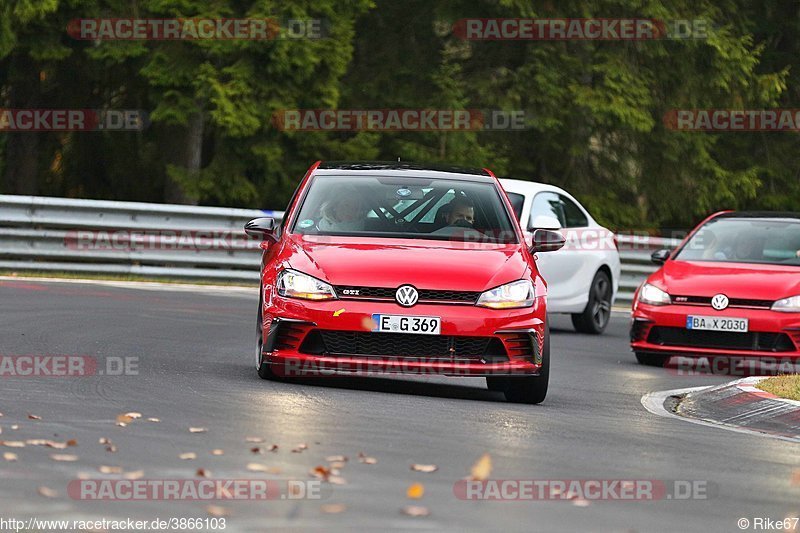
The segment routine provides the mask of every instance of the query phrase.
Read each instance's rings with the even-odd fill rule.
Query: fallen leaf
[[[42,486],[37,489],[38,494],[44,497],[49,498],[56,498],[58,497],[58,493],[54,490],[44,486]]]
[[[206,511],[209,516],[216,517],[224,517],[229,516],[230,512],[227,508],[220,506],[214,505],[210,505],[206,507]]]
[[[138,419],[142,417],[142,414],[137,412],[129,412],[124,415],[124,416],[128,417],[133,420]]]
[[[116,453],[118,449],[116,445],[111,444],[105,448],[107,452],[114,453]]]
[[[492,470],[492,462],[489,454],[485,452],[471,468],[471,480],[476,481],[483,481],[489,478]]]
[[[258,447],[254,447],[250,449],[251,452],[255,454],[259,454],[262,453],[262,449]]]
[[[75,439],[71,439],[67,441],[66,444],[69,447],[74,447],[78,445],[78,441]]]
[[[199,468],[196,472],[196,476],[199,477],[207,478],[211,475],[209,471],[203,468]]]
[[[102,465],[98,467],[98,471],[103,474],[121,474],[123,471],[122,467],[114,466],[108,466]]]
[[[792,475],[791,482],[792,485],[799,486],[800,484],[800,469],[796,470],[794,470]]]
[[[346,510],[346,506],[342,504],[323,504],[320,509],[323,513],[330,514],[336,514],[344,512]]]
[[[359,462],[360,462],[364,464],[376,464],[378,460],[374,458],[366,455],[362,452],[359,452],[358,457]]]
[[[299,443],[295,448],[291,450],[293,454],[294,453],[299,453],[307,449],[309,449],[308,448],[307,444],[303,443]]]
[[[6,447],[17,448],[21,448],[26,446],[25,442],[19,441],[0,441],[0,445],[2,445]]]
[[[335,461],[330,463],[330,466],[332,470],[337,470],[341,469],[345,467],[347,463],[339,461]]]
[[[265,465],[258,463],[249,463],[246,468],[250,471],[255,472],[268,472],[270,468]]]
[[[327,481],[331,474],[331,469],[321,465],[314,468],[310,471],[310,474],[315,477],[320,478]]]
[[[183,460],[192,460],[196,459],[197,455],[196,453],[192,452],[187,452],[179,455],[179,458]]]
[[[334,455],[324,458],[328,462],[346,462],[348,461],[348,457],[341,455]]]
[[[60,462],[74,462],[78,460],[78,456],[69,454],[53,454],[50,456],[52,460]]]
[[[438,470],[438,466],[430,464],[412,464],[410,468],[414,471],[426,473],[430,473],[434,472]]]
[[[12,430],[18,430],[20,426],[17,424],[13,424],[11,427]]]
[[[133,421],[134,419],[128,415],[126,414],[121,414],[116,416],[116,421],[118,425],[122,424],[126,425]]]
[[[430,512],[426,507],[418,506],[407,506],[402,508],[401,512],[406,515],[414,517],[422,517],[429,516]]]
[[[258,437],[246,437],[245,441],[249,443],[262,443],[266,441],[262,437]]]
[[[15,453],[7,452],[3,452],[3,457],[5,461],[12,462],[17,461],[18,457]]]
[[[332,475],[326,480],[330,483],[336,485],[345,485],[347,484],[346,480],[342,477],[336,475]]]
[[[41,420],[41,417],[36,415],[29,414],[27,415],[28,419],[33,420]]]
[[[112,444],[112,442],[109,438],[103,437],[101,437],[98,442],[102,445],[111,444]]]
[[[162,421],[158,418],[152,417],[150,418],[148,418],[147,421],[155,423],[161,422]]]
[[[273,452],[277,452],[278,448],[279,448],[277,444],[272,444],[268,449],[268,451]]]
[[[143,477],[144,476],[144,472],[143,470],[140,470],[136,471],[126,472],[123,476],[124,479],[129,480],[137,480]]]
[[[207,428],[199,427],[190,427],[189,430],[190,433],[205,433],[209,430]]]
[[[425,490],[423,485],[419,483],[414,483],[408,487],[406,492],[407,498],[412,499],[419,499],[423,497]]]
[[[588,500],[581,498],[577,498],[573,500],[573,505],[577,506],[578,507],[587,507],[591,504]]]
[[[211,454],[215,456],[220,456],[224,455],[224,450],[220,449],[215,449],[211,451]]]

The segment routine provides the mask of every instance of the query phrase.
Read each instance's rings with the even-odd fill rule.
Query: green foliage
[[[35,183],[39,194],[283,208],[303,172],[315,159],[401,159],[491,167],[498,175],[555,183],[575,193],[601,222],[617,228],[689,227],[708,212],[727,208],[796,209],[800,198],[800,139],[796,133],[722,133],[678,132],[664,125],[664,115],[672,109],[800,107],[800,76],[796,58],[800,56],[800,8],[791,1],[764,3],[751,0],[563,0],[347,0],[144,0],[133,3],[117,0],[0,0],[0,106],[145,109],[153,122],[144,132],[7,134],[0,138],[0,171],[10,175],[19,163],[8,151],[14,135],[38,135]],[[86,17],[195,17],[325,19],[330,32],[326,39],[279,39],[263,41],[77,41],[66,35],[68,21]],[[464,41],[452,32],[454,21],[469,17],[538,17],[703,19],[711,30],[708,38],[643,41]],[[271,122],[276,110],[293,109],[489,109],[525,111],[526,130],[449,132],[331,132],[279,131]]]

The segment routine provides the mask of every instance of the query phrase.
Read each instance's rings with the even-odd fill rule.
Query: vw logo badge
[[[723,294],[718,294],[713,296],[711,302],[713,309],[718,310],[723,310],[727,308],[729,304],[729,300],[727,296]]]
[[[396,300],[399,305],[406,307],[410,307],[416,304],[418,300],[419,296],[417,290],[413,286],[409,285],[403,285],[398,288],[395,295]]]

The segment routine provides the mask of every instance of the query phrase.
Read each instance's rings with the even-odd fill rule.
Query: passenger
[[[318,230],[326,232],[331,231],[362,231],[364,228],[367,210],[363,202],[357,192],[347,190],[337,191],[336,197],[323,203],[320,209],[320,219],[317,225]]]

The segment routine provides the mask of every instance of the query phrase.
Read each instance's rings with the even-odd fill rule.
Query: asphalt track
[[[638,366],[627,347],[627,316],[616,315],[606,335],[599,337],[575,334],[564,317],[553,318],[551,387],[546,402],[536,406],[507,404],[500,393],[487,391],[483,379],[421,378],[336,378],[289,384],[260,381],[254,372],[252,355],[256,292],[144,290],[92,284],[0,280],[0,355],[75,354],[107,358],[138,358],[138,375],[71,377],[0,377],[0,440],[77,439],[78,446],[55,452],[78,455],[77,462],[53,461],[46,447],[0,448],[18,455],[17,462],[0,461],[0,518],[96,519],[206,517],[207,502],[92,502],[68,498],[67,484],[83,473],[96,478],[98,465],[122,466],[127,471],[143,470],[145,478],[194,479],[198,468],[208,469],[214,478],[238,479],[255,476],[245,468],[253,460],[281,470],[274,478],[310,479],[308,472],[332,454],[351,458],[341,473],[347,484],[326,486],[326,500],[226,502],[228,531],[367,529],[372,530],[645,531],[739,531],[738,518],[800,516],[800,445],[656,416],[644,410],[639,400],[647,392],[722,383],[732,378],[716,375],[686,376],[671,370]],[[491,454],[493,479],[582,479],[691,480],[708,482],[711,494],[708,499],[644,501],[466,501],[454,497],[453,484],[469,474],[471,465],[484,453]],[[279,449],[254,456],[244,438],[258,435]],[[115,426],[116,416],[133,410],[161,421],[136,420],[126,427]],[[412,518],[400,512],[405,505],[426,506],[430,516]],[[405,491],[414,482],[424,484],[424,497],[409,501]],[[433,474],[410,471],[413,462],[439,466]],[[321,511],[324,504],[344,504],[344,511],[334,515]],[[110,454],[97,439],[110,438],[119,450]],[[359,451],[375,458],[378,464],[361,464],[356,458]],[[56,491],[56,498],[45,498],[37,492],[43,485]],[[197,452],[196,460],[178,459],[184,452]],[[207,427],[207,433],[190,434],[188,427]],[[307,450],[291,453],[298,443],[307,443]],[[211,456],[212,448],[226,451],[223,456]]]

